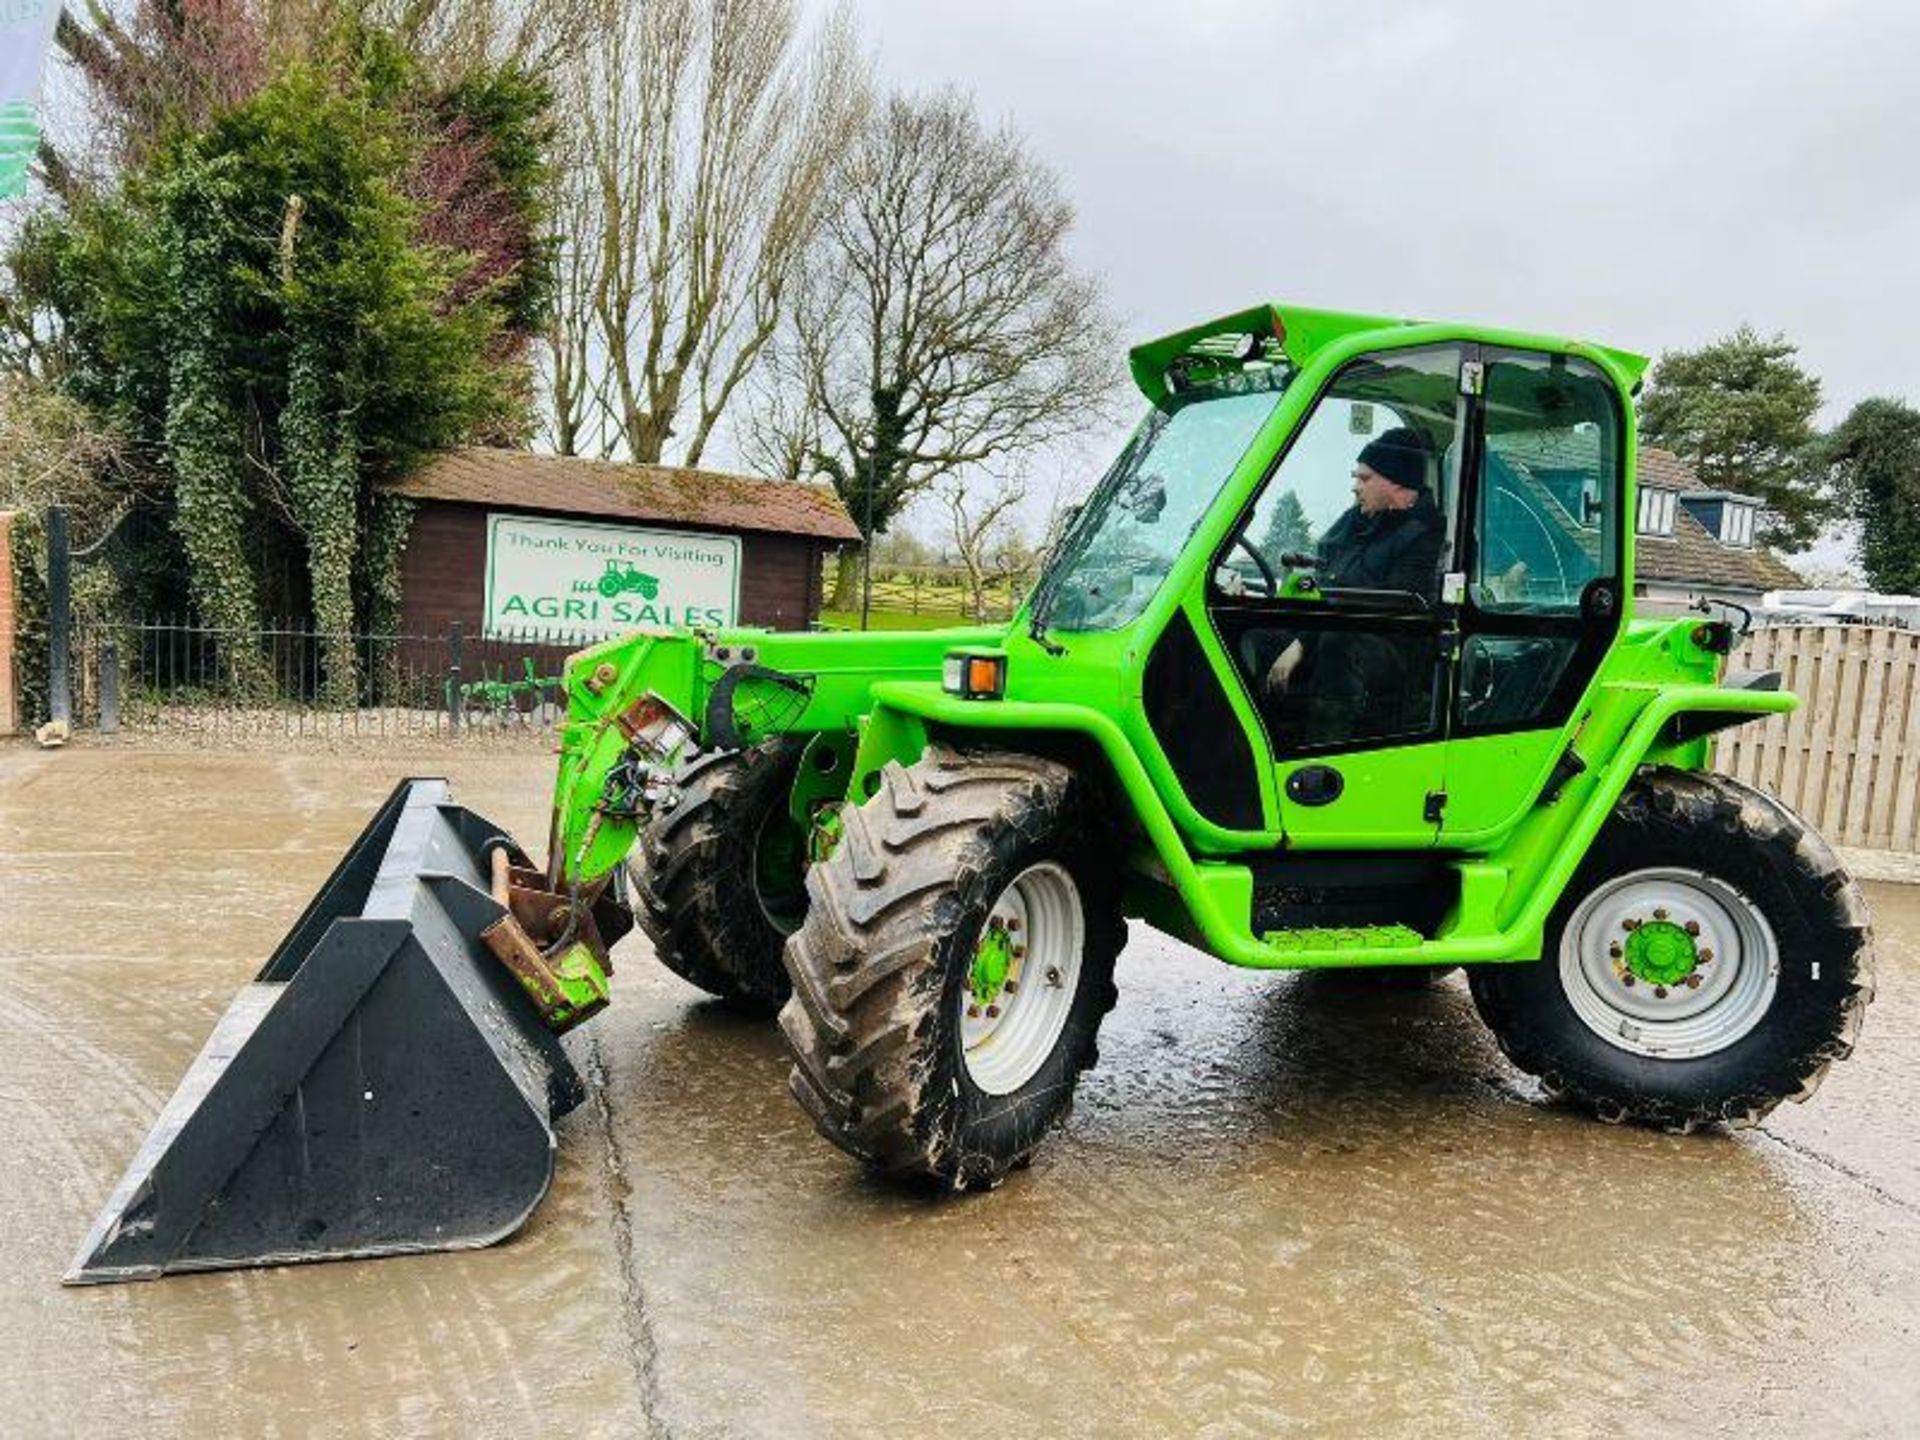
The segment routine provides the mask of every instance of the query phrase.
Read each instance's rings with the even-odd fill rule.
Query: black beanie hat
[[[1418,491],[1425,488],[1427,448],[1419,432],[1404,426],[1390,429],[1364,447],[1357,457],[1358,462],[1405,489]]]

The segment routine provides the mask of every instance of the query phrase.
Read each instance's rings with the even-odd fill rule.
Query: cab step
[[[1427,938],[1408,926],[1395,924],[1347,927],[1315,927],[1265,931],[1261,938],[1266,947],[1298,960],[1309,955],[1336,957],[1350,956],[1357,962],[1363,953],[1416,951],[1427,943]],[[1412,957],[1398,953],[1392,958],[1402,960]]]

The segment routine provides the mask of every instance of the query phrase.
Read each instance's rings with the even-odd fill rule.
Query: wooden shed
[[[825,487],[686,469],[487,449],[465,449],[446,454],[389,490],[418,502],[402,561],[402,625],[409,634],[439,634],[457,620],[468,634],[506,638],[550,630],[581,636],[612,634],[644,624],[742,624],[804,629],[819,616],[823,553],[859,541],[859,532],[836,494]]]

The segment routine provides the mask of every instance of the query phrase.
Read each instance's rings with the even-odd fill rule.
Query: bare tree
[[[880,110],[840,169],[819,248],[796,295],[782,370],[811,402],[779,413],[765,406],[752,417],[759,451],[791,449],[793,415],[820,433],[810,469],[830,478],[865,534],[881,534],[906,503],[948,476],[1033,453],[1103,415],[1116,393],[1118,367],[1099,285],[1070,267],[1064,246],[1074,215],[1053,172],[1031,157],[1013,130],[983,128],[968,97],[946,91],[925,100],[895,96]],[[849,604],[854,558],[844,551],[834,603]]]
[[[604,247],[597,232],[599,208],[589,189],[578,181],[589,154],[579,126],[563,127],[555,137],[548,206],[556,244],[552,290],[539,350],[540,376],[545,392],[539,418],[546,442],[562,455],[597,454],[605,452],[605,367],[595,362],[594,329]],[[573,112],[585,100],[577,71],[568,70],[557,83],[557,102],[562,111]]]
[[[789,480],[807,479],[816,473],[815,458],[824,444],[816,379],[804,365],[797,364],[794,350],[771,343],[746,402],[747,423],[739,428],[737,439],[742,460],[751,473]]]
[[[937,494],[946,513],[948,536],[967,578],[971,615],[977,620],[985,618],[985,592],[991,584],[1012,578],[1016,559],[1026,551],[1011,523],[1018,507],[1027,499],[1028,489],[1023,479],[1002,477],[990,486],[971,484],[962,476],[950,475],[937,486]]]
[[[548,357],[555,443],[656,462],[676,437],[685,463],[698,464],[722,416],[777,329],[795,268],[814,237],[833,164],[865,119],[867,81],[847,11],[835,11],[809,38],[802,37],[795,0],[601,0],[571,78],[576,134],[559,209],[575,242],[561,254],[560,300]]]
[[[410,52],[420,56],[440,74],[461,75],[481,66],[512,63],[543,74],[564,63],[584,45],[602,0],[343,0],[259,0],[270,14],[286,13],[296,34],[309,35],[320,33],[314,17],[362,3],[370,17],[391,25]]]
[[[37,513],[53,502],[66,505],[72,513],[76,535],[89,539],[110,528],[133,494],[134,473],[129,462],[130,447],[124,437],[107,428],[83,406],[54,385],[25,374],[0,372],[0,511],[18,509]]]

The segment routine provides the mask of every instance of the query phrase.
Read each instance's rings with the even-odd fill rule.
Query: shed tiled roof
[[[833,490],[797,481],[767,480],[678,467],[635,464],[498,449],[470,448],[445,453],[412,475],[389,486],[389,492],[413,498],[484,505],[498,508],[709,528],[811,536],[838,542],[858,542],[861,534]]]

